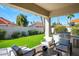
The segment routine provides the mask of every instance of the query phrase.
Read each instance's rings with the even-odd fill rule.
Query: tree
[[[23,26],[24,27],[28,26],[28,22],[26,18],[28,16],[26,16],[22,14],[21,14],[17,16],[16,20],[16,24],[19,26]]]
[[[74,14],[70,14],[66,17],[69,19],[70,19],[70,22],[72,18],[76,16]]]
[[[52,23],[52,27],[55,27],[57,25],[54,21],[54,23]]]
[[[42,16],[40,17],[42,24],[44,24],[44,20]]]
[[[71,24],[71,19],[76,16],[74,14],[70,14],[66,17],[69,19],[70,19],[69,25],[72,26],[73,24],[72,22]]]
[[[32,20],[31,23],[30,21],[31,25],[33,24]]]
[[[45,31],[45,17],[44,19],[41,15],[40,17],[41,21],[44,27],[43,26],[44,33]]]
[[[60,17],[57,17],[57,24],[60,24]]]

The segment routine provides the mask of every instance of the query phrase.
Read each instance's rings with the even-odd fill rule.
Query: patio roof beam
[[[32,13],[36,15],[44,16],[45,17],[49,17],[49,11],[46,10],[39,6],[34,4],[35,3],[10,3],[9,6],[19,9],[24,10],[22,11],[26,11]]]

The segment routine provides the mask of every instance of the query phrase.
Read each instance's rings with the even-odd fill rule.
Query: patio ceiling
[[[57,16],[66,15],[71,13],[75,13],[79,12],[79,4],[77,3],[10,3],[12,4],[8,4],[11,6],[25,11],[29,11],[29,12],[34,14],[43,16],[48,17]]]

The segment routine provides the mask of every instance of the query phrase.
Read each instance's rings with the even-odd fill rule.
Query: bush
[[[28,31],[29,35],[34,35],[39,34],[39,32],[35,30],[30,30]]]
[[[0,39],[5,39],[6,31],[1,29],[0,30]]]
[[[21,36],[27,36],[26,32],[22,31],[24,32],[21,32]]]
[[[79,24],[75,24],[75,27],[79,27]]]
[[[67,32],[67,28],[64,26],[60,25],[56,25],[54,28],[54,32],[56,33],[60,33]]]
[[[21,33],[19,32],[15,32],[10,36],[13,38],[17,38],[21,36]]]
[[[42,34],[45,32],[40,31],[37,33]]]
[[[78,36],[79,34],[79,28],[78,28],[74,26],[75,27],[72,27],[71,31],[73,35]]]

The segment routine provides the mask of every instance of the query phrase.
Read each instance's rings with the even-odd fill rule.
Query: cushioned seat
[[[64,52],[68,52],[68,47],[63,45],[59,45],[55,47],[57,48],[56,49]]]
[[[72,53],[72,46],[70,42],[70,40],[64,39],[60,39],[58,43],[58,45],[56,45],[56,50],[67,53],[69,53],[70,56]]]
[[[27,50],[23,50],[19,47],[15,45],[13,46],[12,47],[12,48],[18,57],[19,56],[33,56],[35,53],[35,49]]]
[[[63,45],[68,46],[70,45],[70,40],[62,39],[59,40],[59,45]]]

